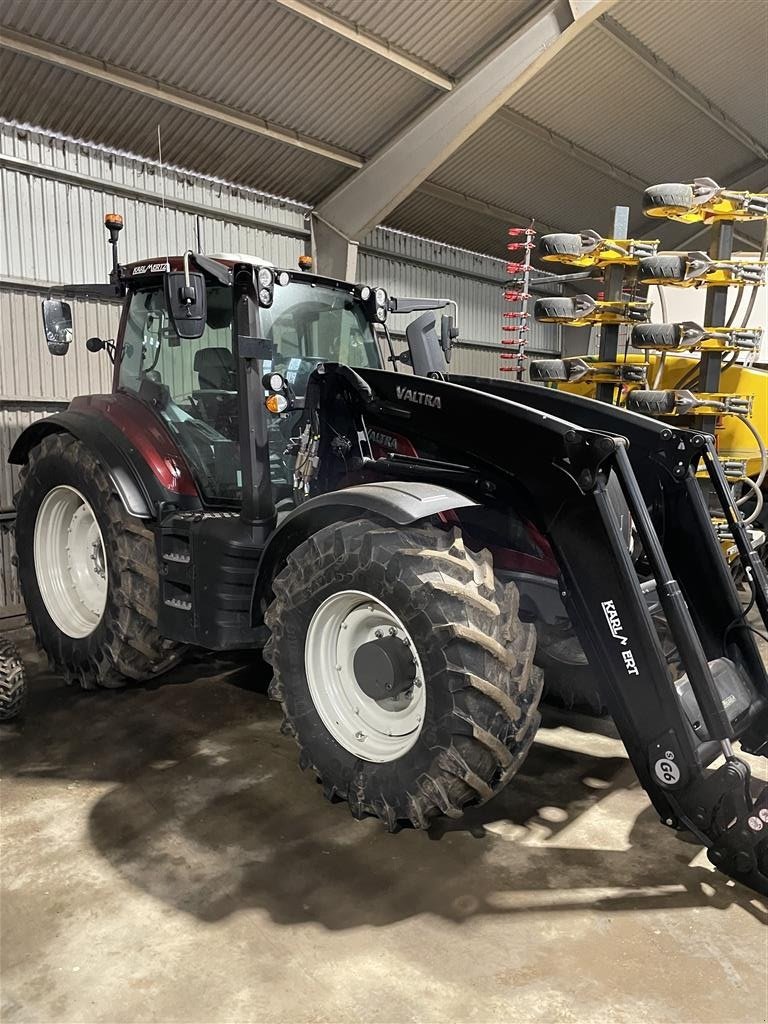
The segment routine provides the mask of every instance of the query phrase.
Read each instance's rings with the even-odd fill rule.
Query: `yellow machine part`
[[[580,254],[559,253],[551,254],[539,254],[538,259],[544,262],[555,262],[580,268],[605,267],[613,265],[636,266],[640,257],[631,253],[636,245],[642,245],[646,247],[646,251],[643,256],[647,255],[647,247],[654,243],[658,245],[658,240],[645,240],[641,242],[631,239],[603,239],[603,243],[591,251]],[[613,245],[627,251],[621,252],[617,251]]]
[[[646,276],[640,278],[644,284],[657,284],[679,288],[694,287],[739,287],[754,286],[756,282],[752,277],[744,277],[740,271],[742,265],[751,268],[768,266],[768,261],[750,260],[732,260],[729,266],[717,267],[707,273],[684,280],[673,278]]]
[[[598,300],[591,311],[583,316],[577,317],[536,315],[536,320],[540,322],[560,323],[566,326],[575,327],[589,326],[596,324],[629,324],[648,319],[652,304],[647,301],[634,300],[630,301],[612,301]]]
[[[733,192],[728,190],[726,195],[718,196],[708,202],[692,207],[683,207],[674,205],[650,207],[643,210],[647,217],[668,219],[684,223],[711,222],[722,219],[757,220],[764,218],[764,213],[750,211],[745,205],[744,199],[752,195],[764,197],[764,193]]]
[[[768,368],[735,365],[722,372],[720,392],[754,397],[751,421],[761,436],[768,444]],[[719,419],[716,439],[718,452],[721,457],[747,461],[747,475],[756,476],[760,469],[760,456],[753,436],[741,419],[731,415],[724,415]],[[678,388],[682,378],[698,365],[698,358],[680,354],[667,353],[660,384],[654,385],[660,355],[652,350],[648,355],[647,385],[623,384],[623,392],[637,386],[652,387],[662,390]],[[557,388],[588,397],[595,397],[596,383],[582,381],[574,383],[559,382]],[[641,365],[646,362],[645,354],[629,353],[627,361]],[[620,354],[617,361],[625,361]]]

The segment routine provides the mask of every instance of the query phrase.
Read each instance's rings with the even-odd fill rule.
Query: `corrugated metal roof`
[[[742,127],[760,140],[768,141],[768,116],[766,58],[768,51],[768,4],[763,0],[708,0],[704,3],[683,4],[680,12],[672,10],[669,0],[644,0],[643,3],[620,3],[609,13],[684,79],[714,101]]]
[[[239,0],[189,3],[110,0],[67,0],[37,0],[33,2],[10,0],[0,10],[4,26],[281,125],[364,156],[371,155],[402,123],[436,94],[436,89],[369,51],[360,48],[277,5]]]
[[[447,203],[417,189],[409,197],[387,216],[387,226],[447,244],[456,244],[457,240],[466,248],[498,256],[504,256],[504,247],[508,239],[506,235],[507,226],[500,219],[480,214],[472,210]]]
[[[481,199],[546,223],[550,230],[577,230],[586,226],[603,227],[610,206],[634,200],[634,195],[628,187],[571,157],[552,151],[548,143],[530,136],[496,115],[432,176],[436,182],[463,193],[477,196],[481,183]]]
[[[754,155],[640,62],[597,26],[587,29],[534,79],[516,94],[509,106],[652,184],[657,181],[685,180],[705,174],[715,177],[719,174],[725,179]]]
[[[0,19],[17,30],[123,67],[332,144],[367,156],[420,113],[437,90],[384,59],[267,0],[198,0],[194,3],[109,0],[2,0]],[[757,155],[647,67],[599,26],[583,31],[513,97],[510,108],[566,140],[558,146],[493,118],[433,175],[434,182],[565,230],[589,226],[606,231],[611,205],[628,204],[639,213],[640,191],[600,171],[601,159],[649,183],[708,175],[728,185]],[[151,157],[157,156],[156,125],[161,124],[165,161],[312,203],[331,192],[352,171],[332,160],[29,58],[4,54],[0,114]],[[764,0],[674,0],[619,0],[609,15],[733,117],[734,121],[768,144],[768,96],[764,59],[768,5]],[[509,33],[537,0],[385,0],[320,0],[323,7],[447,74],[459,74]],[[499,219],[417,191],[386,219],[393,226],[452,244],[498,253],[505,224]],[[646,234],[680,237],[675,226],[645,224],[636,216]],[[590,157],[566,151],[570,142],[591,152]]]
[[[388,0],[374,4],[368,0],[319,0],[317,6],[325,9],[450,76],[458,76],[482,54],[506,39],[537,5],[538,0],[444,0],[439,4],[409,0]]]
[[[349,169],[313,153],[235,128],[167,105],[157,100],[126,93],[123,89],[20,55],[4,56],[0,111],[10,119],[21,120],[113,147],[125,149],[157,159],[157,125],[161,128],[163,161],[260,187],[265,190],[311,202],[345,177]]]

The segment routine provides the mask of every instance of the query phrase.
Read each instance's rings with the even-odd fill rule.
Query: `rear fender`
[[[289,553],[316,531],[326,526],[367,515],[371,515],[397,526],[406,526],[457,509],[477,506],[477,502],[463,494],[435,484],[420,482],[383,481],[356,485],[319,495],[305,502],[286,516],[268,541],[261,556],[252,599],[252,621],[254,625],[260,623],[270,597],[272,581],[285,562]]]
[[[98,458],[127,512],[139,518],[155,518],[161,508],[171,506],[183,509],[199,508],[201,503],[193,480],[179,453],[177,458],[171,437],[160,437],[166,444],[159,444],[152,436],[161,430],[151,412],[127,396],[90,396],[81,408],[73,407],[34,423],[21,434],[12,447],[8,460],[11,464],[22,465],[28,461],[31,450],[49,434],[68,433],[84,443]],[[127,420],[121,398],[127,399],[130,406],[137,405],[144,419],[151,419],[151,428],[140,431],[139,422]]]

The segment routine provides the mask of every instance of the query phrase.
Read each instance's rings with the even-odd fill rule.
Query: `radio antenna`
[[[157,124],[157,136],[158,158],[161,182],[161,202],[164,238],[166,253],[166,261],[170,271],[170,257],[168,235],[168,228],[166,214],[166,192],[164,171],[162,153],[161,128],[159,121]]]

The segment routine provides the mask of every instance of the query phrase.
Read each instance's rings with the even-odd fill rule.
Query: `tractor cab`
[[[443,299],[394,299],[383,288],[323,278],[307,271],[309,257],[300,257],[300,270],[281,269],[256,256],[235,254],[166,256],[120,265],[116,242],[123,223],[115,214],[105,218],[114,252],[110,285],[76,286],[61,290],[70,295],[123,297],[123,312],[115,341],[92,338],[85,343],[92,352],[106,349],[114,363],[113,393],[121,403],[142,402],[162,424],[182,456],[204,508],[241,507],[250,500],[254,519],[269,519],[272,507],[289,508],[294,504],[294,452],[310,375],[326,362],[358,369],[381,369],[404,362],[417,372],[443,375],[450,358],[450,345],[458,333],[452,317],[446,316],[438,338],[434,312],[450,303]],[[51,298],[42,304],[45,335],[51,354],[65,355],[73,339],[71,310],[67,302]],[[387,324],[388,314],[426,311],[407,328],[409,351],[396,358]],[[281,395],[269,402],[269,381],[278,382]],[[261,496],[254,494],[254,480],[261,481]]]
[[[206,506],[240,502],[242,495],[241,422],[242,412],[238,349],[243,347],[235,323],[234,290],[228,279],[234,271],[255,281],[249,304],[247,337],[257,336],[261,343],[261,377],[279,376],[290,399],[290,408],[265,417],[274,503],[290,500],[292,489],[292,457],[287,453],[301,415],[309,376],[323,362],[338,362],[355,367],[382,368],[383,360],[372,318],[356,286],[299,272],[278,269],[251,256],[210,256],[223,272],[219,280],[210,273],[197,274],[197,286],[205,289],[194,337],[182,337],[183,326],[173,314],[168,293],[177,272],[183,281],[183,259],[170,258],[167,271],[154,272],[155,262],[127,266],[128,285],[124,311],[115,351],[114,390],[132,395],[153,408],[185,457]],[[256,399],[263,405],[267,388]]]

